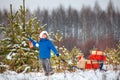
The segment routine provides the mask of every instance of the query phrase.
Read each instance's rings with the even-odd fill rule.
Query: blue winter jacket
[[[49,58],[50,60],[51,54],[51,50],[53,50],[56,55],[59,54],[57,50],[54,46],[52,42],[48,39],[42,38],[42,40],[41,38],[39,42],[35,42],[32,38],[29,38],[29,39],[33,44],[34,47],[38,47],[39,49],[39,58],[42,58],[40,59],[45,58]]]

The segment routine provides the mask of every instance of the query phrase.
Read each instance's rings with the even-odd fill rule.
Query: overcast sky
[[[28,0],[24,1],[26,2],[26,8],[28,8],[32,11],[36,10],[39,6],[41,10],[42,9],[48,9],[49,10],[54,9],[58,7],[59,7],[60,3],[61,4],[66,8],[68,8],[70,5],[74,8],[79,10],[83,5],[88,6],[89,6],[93,7],[96,0]],[[0,8],[1,10],[5,9],[9,10],[9,5],[12,4],[13,5],[13,9],[15,10],[19,9],[19,6],[22,5],[22,1],[24,0],[0,0]],[[107,3],[108,5],[109,0],[97,0],[102,9],[106,10],[105,9],[107,8]],[[120,0],[110,0],[113,2],[114,6],[119,8],[120,11]]]

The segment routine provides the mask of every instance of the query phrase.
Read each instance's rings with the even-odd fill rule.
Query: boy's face
[[[43,34],[42,38],[47,38],[47,35],[45,34]]]

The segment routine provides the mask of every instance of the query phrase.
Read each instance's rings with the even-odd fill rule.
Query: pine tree
[[[56,33],[51,33],[50,35],[53,39],[56,44],[57,44],[57,48],[60,55],[60,41],[62,40],[63,36],[58,30]],[[58,69],[56,70],[60,71],[61,61],[60,63],[60,58],[55,58],[55,56],[52,56],[52,60],[53,60],[57,61],[55,63],[57,67],[58,64]]]
[[[38,55],[38,50],[36,48],[32,49],[29,48],[29,43],[28,45],[29,41],[29,40],[27,39],[31,37],[37,41],[39,33],[43,30],[45,29],[46,25],[40,26],[40,20],[39,20],[35,17],[33,16],[27,20],[26,17],[26,13],[27,15],[28,10],[25,9],[25,0],[23,0],[23,6],[20,6],[19,12],[18,10],[16,13],[13,13],[12,7],[12,3],[10,6],[10,12],[11,13],[7,14],[9,22],[9,24],[4,27],[1,28],[4,33],[5,38],[1,40],[0,39],[2,51],[0,51],[2,55],[3,54],[8,54],[6,60],[5,58],[4,63],[9,65],[9,69],[12,70],[16,71],[17,72],[23,72],[27,67],[27,70],[32,71],[39,71],[41,68],[41,66],[39,62]]]
[[[105,51],[105,52],[107,56],[107,63],[112,64],[118,64],[116,65],[120,64],[120,41],[118,45],[117,44],[117,49],[113,49],[107,48]]]
[[[76,66],[77,61],[76,57],[80,52],[80,50],[75,47],[73,48],[71,52],[64,47],[65,46],[60,46],[60,42],[62,41],[63,36],[58,30],[55,34],[53,33],[50,35],[53,37],[53,41],[56,43],[58,51],[60,55],[60,57],[58,58],[54,55],[52,56],[51,61],[53,62],[53,66],[57,66],[56,70],[59,72],[59,71],[63,71],[68,70],[72,71],[74,70],[70,67],[75,66]]]
[[[113,49],[107,48],[105,51],[106,56],[107,58],[106,63],[111,64],[113,64],[115,59],[115,49]]]
[[[120,64],[120,41],[119,44],[117,46],[116,54],[116,58],[117,64]]]
[[[75,66],[77,62],[77,58],[76,57],[80,52],[80,50],[75,47],[74,47],[71,52],[71,54],[70,52],[71,56],[72,62],[74,67]]]
[[[76,66],[77,64],[77,57],[76,57],[80,52],[80,50],[78,48],[74,47],[70,53],[69,56],[71,57],[69,59],[71,63],[70,65],[72,66]],[[70,66],[69,69],[71,71],[75,71],[74,67],[73,70]]]

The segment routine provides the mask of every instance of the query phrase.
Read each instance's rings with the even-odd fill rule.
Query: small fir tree
[[[26,17],[27,11],[29,11],[25,9],[25,0],[23,0],[23,6],[20,6],[19,12],[18,10],[16,13],[13,13],[12,9],[12,5],[10,5],[10,12],[11,13],[7,14],[9,22],[9,24],[5,27],[1,27],[1,28],[4,33],[5,38],[0,40],[1,44],[2,51],[0,52],[3,54],[8,54],[5,60],[4,59],[4,63],[9,65],[9,69],[12,70],[16,71],[17,72],[23,72],[27,67],[27,72],[28,70],[31,71],[39,71],[41,68],[41,66],[38,59],[38,50],[36,48],[32,49],[29,48],[29,43],[28,45],[29,41],[28,38],[33,37],[31,38],[35,39],[37,42],[38,36],[40,32],[41,31],[45,29],[46,25],[44,25],[40,27],[40,22],[36,17],[32,17],[27,20]]]
[[[53,33],[50,34],[50,35],[53,39],[53,41],[57,44],[57,48],[60,55],[60,41],[62,40],[63,36],[58,30],[55,34]],[[56,70],[60,70],[61,63],[60,58],[55,58],[55,56],[53,57],[52,58],[56,60],[56,63],[54,64],[58,64],[58,69]]]
[[[120,63],[120,41],[118,45],[117,44],[117,49],[113,49],[107,48],[105,51],[105,52],[107,56],[107,63],[112,64],[114,64],[119,65]]]
[[[116,55],[116,59],[118,66],[120,63],[120,41],[118,45],[117,46]]]

